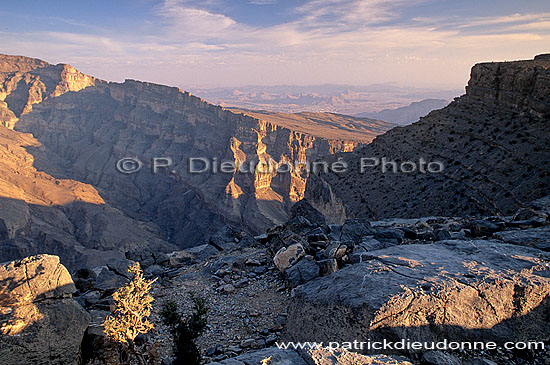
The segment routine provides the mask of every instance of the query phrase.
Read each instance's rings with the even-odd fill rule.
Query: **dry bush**
[[[141,365],[146,363],[143,355],[137,350],[134,342],[136,337],[140,334],[144,334],[153,329],[153,325],[147,320],[151,313],[152,303],[154,299],[149,293],[155,280],[148,280],[144,279],[139,263],[136,262],[127,269],[133,276],[132,281],[126,285],[120,288],[113,294],[113,298],[116,304],[116,308],[113,315],[107,317],[104,323],[104,332],[108,338],[120,347],[123,351],[127,351],[136,356]]]

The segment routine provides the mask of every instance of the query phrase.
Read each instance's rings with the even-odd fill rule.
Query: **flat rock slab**
[[[328,348],[319,348],[321,349],[309,350],[299,350],[299,352],[305,360],[308,365],[388,365],[412,365],[412,363],[404,358],[384,355],[363,355],[343,349],[332,350]]]
[[[367,356],[341,349],[332,350],[328,348],[324,348],[304,350],[282,349],[274,347],[247,352],[234,358],[224,360],[220,362],[213,362],[208,365],[255,365],[262,364],[262,360],[270,360],[264,363],[271,365],[413,365],[408,360],[397,357],[392,357],[384,355],[373,355]]]
[[[540,249],[546,251],[550,251],[550,226],[546,226],[542,227],[521,230],[509,231],[504,231],[495,233],[494,236],[499,239],[505,242],[524,246],[528,246]]]
[[[412,341],[439,341],[445,339],[449,341],[519,341],[528,339],[545,340],[550,339],[550,321],[546,320],[550,309],[550,279],[549,254],[536,249],[484,240],[461,241],[446,240],[431,244],[396,246],[368,253],[363,262],[349,266],[328,276],[315,279],[294,289],[294,294],[289,306],[287,324],[283,334],[284,340],[302,342],[321,342],[386,341],[399,341],[406,338]],[[385,353],[401,352],[389,350]],[[366,349],[365,353],[375,353]]]
[[[262,364],[262,360],[269,359],[265,364],[274,365],[308,365],[296,351],[288,349],[280,349],[276,347],[262,349],[248,352],[236,357],[217,362],[210,363],[210,365],[255,365]]]

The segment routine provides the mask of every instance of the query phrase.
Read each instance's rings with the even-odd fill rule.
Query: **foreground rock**
[[[544,226],[544,227],[528,229],[524,230],[510,231],[499,232],[495,234],[495,237],[505,242],[520,245],[530,246],[546,251],[550,251],[550,226]]]
[[[261,364],[264,359],[266,364],[277,365],[355,365],[359,364],[364,365],[410,365],[411,363],[404,359],[391,357],[383,355],[375,355],[367,356],[343,350],[331,350],[327,348],[323,348],[312,350],[301,350],[279,349],[277,346],[265,349],[249,352],[234,358],[214,363],[210,363],[210,365],[252,365]]]
[[[389,340],[436,341],[444,338],[450,341],[497,341],[548,340],[550,336],[550,324],[545,317],[550,310],[550,271],[548,265],[548,254],[536,249],[484,240],[450,241],[421,245],[396,246],[368,253],[359,264],[348,266],[326,277],[316,279],[294,289],[294,296],[289,306],[287,326],[282,338],[293,341],[341,342]]]
[[[0,357],[2,364],[75,364],[79,363],[82,338],[89,321],[89,316],[79,304],[71,298],[76,289],[68,272],[59,262],[59,257],[48,255],[38,255],[0,266]]]

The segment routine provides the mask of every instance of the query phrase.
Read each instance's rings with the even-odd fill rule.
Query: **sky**
[[[177,0],[11,1],[0,0],[0,53],[21,55],[43,59],[51,63],[68,63],[85,73],[110,81],[122,81],[128,78],[187,88],[206,87],[234,87],[246,85],[303,85],[336,84],[365,85],[383,83],[427,87],[453,88],[462,87],[467,83],[470,67],[477,62],[531,59],[537,54],[550,52],[550,1],[545,0],[293,0]]]

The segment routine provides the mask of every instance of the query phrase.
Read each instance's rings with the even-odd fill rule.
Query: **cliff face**
[[[283,126],[284,115],[277,121],[230,111],[210,104],[176,88],[130,80],[120,83],[108,83],[83,74],[68,65],[50,65],[42,61],[4,55],[0,60],[1,91],[0,136],[7,142],[0,145],[0,152],[5,156],[0,171],[0,195],[6,202],[0,210],[0,217],[20,217],[6,219],[5,235],[9,241],[9,259],[40,252],[57,253],[68,266],[91,260],[91,250],[113,250],[113,255],[135,249],[167,250],[176,246],[188,247],[203,243],[213,233],[228,223],[254,233],[286,220],[291,204],[303,198],[308,175],[302,165],[309,161],[341,151],[350,151],[369,142],[378,134],[392,127],[389,123],[368,120],[336,115],[310,113],[309,118],[317,117],[330,125],[330,133]],[[246,171],[225,173],[213,171],[213,167],[202,173],[191,173],[188,166],[191,158],[201,158],[218,168],[221,162],[232,162]],[[122,174],[116,167],[119,159],[139,158],[144,168],[133,174]],[[272,161],[289,163],[298,169],[285,173],[253,167]],[[170,158],[171,165],[154,173],[151,165],[153,158]],[[81,252],[80,258],[69,257],[70,247]],[[361,127],[350,130],[345,126],[351,123]],[[25,161],[20,170],[17,161]],[[346,138],[339,137],[340,129]],[[41,235],[41,230],[51,234]]]
[[[481,102],[485,105],[504,105],[508,108],[513,108],[523,110],[539,117],[548,117],[550,113],[550,74],[548,70],[550,62],[550,55],[538,55],[534,60],[499,63],[483,63],[475,65],[471,71],[471,77],[466,90],[466,95],[468,99]]]
[[[69,65],[59,64],[54,66],[40,60],[17,56],[0,55],[0,124],[8,128],[13,128],[19,117],[31,111],[33,106],[49,98],[58,96],[70,91],[79,91],[98,82],[95,78],[81,73]]]
[[[499,63],[484,63],[473,66],[466,94],[440,110],[432,112],[418,122],[406,127],[396,128],[378,137],[369,145],[354,152],[333,157],[341,157],[351,166],[346,174],[327,173],[309,180],[306,192],[307,199],[335,221],[350,217],[376,218],[426,216],[430,215],[507,214],[529,201],[550,193],[550,59],[546,56],[538,56],[535,60]],[[444,166],[442,173],[419,173],[421,158],[428,162],[438,162]],[[397,163],[397,172],[388,164],[386,173],[382,172],[382,158]],[[379,159],[379,166],[360,168],[362,157],[364,164],[373,165]],[[409,162],[413,162],[418,170],[409,172],[412,166]],[[404,170],[400,166],[405,161]]]

